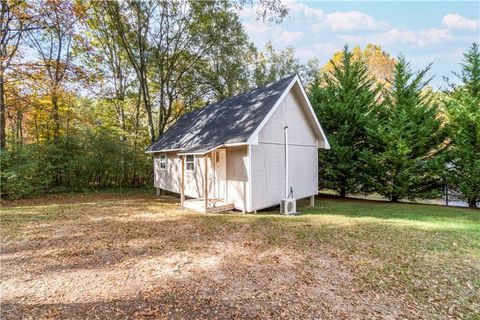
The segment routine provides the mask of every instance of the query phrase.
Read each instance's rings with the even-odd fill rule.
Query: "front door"
[[[226,149],[219,149],[215,151],[215,197],[221,199],[225,199],[226,197],[227,180],[226,163]]]

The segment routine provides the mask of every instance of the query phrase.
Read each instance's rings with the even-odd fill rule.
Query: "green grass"
[[[450,230],[458,229],[475,233],[480,233],[480,210],[474,210],[462,208],[405,203],[394,203],[358,200],[322,199],[317,204],[315,208],[304,207],[302,211],[308,215],[317,214],[341,216],[356,219],[372,219],[380,223],[390,223],[416,226],[420,228]]]
[[[480,210],[426,205],[391,203],[357,200],[321,199],[314,208],[302,207],[303,219],[313,223],[320,228],[300,229],[297,233],[301,239],[319,240],[337,249],[344,262],[359,271],[359,275],[366,286],[389,292],[395,292],[406,297],[416,304],[425,304],[433,307],[433,313],[439,313],[455,306],[460,313],[456,316],[471,318],[478,314],[480,305]],[[357,260],[351,257],[362,257]]]

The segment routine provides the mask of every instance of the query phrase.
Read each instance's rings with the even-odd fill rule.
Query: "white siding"
[[[237,147],[231,147],[227,148],[227,189],[226,200],[234,204],[236,209],[241,210],[246,209],[245,201],[249,184],[248,181],[248,172],[247,168],[248,162],[246,145]],[[180,193],[181,177],[181,161],[176,152],[166,153],[167,157],[166,169],[160,169],[159,162],[159,154],[155,154],[154,159],[154,187],[176,193]],[[205,169],[203,156],[195,156],[195,172],[185,171],[185,195],[188,197],[199,198],[203,198],[203,176]],[[210,197],[214,197],[214,185],[213,181],[214,173],[212,163],[213,155],[212,153],[207,161],[208,169],[208,184]]]
[[[154,186],[161,189],[166,190],[177,193],[180,193],[180,184],[181,162],[177,155],[173,152],[165,153],[167,157],[166,162],[166,169],[160,169],[160,160],[159,158],[160,154],[155,154],[154,161]]]
[[[293,197],[298,199],[314,195],[318,193],[317,183],[318,179],[317,148],[317,141],[311,123],[305,114],[305,106],[301,105],[297,96],[299,94],[297,90],[292,89],[286,96],[272,116],[258,134],[258,145],[252,145],[252,210],[256,210],[279,204],[280,200],[285,198],[285,160],[284,127],[288,125],[289,153],[289,184],[293,189]]]
[[[247,168],[248,164],[247,150],[247,146],[241,146],[237,147],[231,147],[227,148],[227,202],[232,202],[237,210],[246,210],[246,203],[249,184],[248,181],[248,172]]]
[[[284,145],[259,143],[258,145],[251,145],[252,169],[252,210],[254,210],[279,204],[280,200],[284,198],[285,190],[285,161]]]
[[[154,158],[154,186],[161,189],[176,193],[180,193],[181,177],[181,161],[176,152],[167,152],[167,162],[165,171],[159,167],[159,154],[156,154]],[[203,198],[203,177],[205,169],[203,156],[195,156],[195,171],[185,171],[185,195],[188,197],[199,198]],[[208,170],[208,178],[209,194],[213,194],[213,185],[212,181],[213,177],[213,173],[211,165],[211,158],[207,159]]]
[[[316,146],[316,138],[314,132],[302,106],[301,106],[297,97],[297,93],[292,89],[285,97],[274,113],[259,133],[258,138],[258,143],[273,143],[284,144],[284,127],[288,125],[289,144],[305,145],[310,146]]]

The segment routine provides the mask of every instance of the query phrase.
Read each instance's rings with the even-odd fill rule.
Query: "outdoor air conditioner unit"
[[[280,212],[283,214],[295,214],[296,212],[296,200],[294,199],[285,199],[280,201]]]

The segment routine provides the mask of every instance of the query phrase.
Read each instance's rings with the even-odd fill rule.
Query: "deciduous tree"
[[[264,51],[257,54],[257,60],[254,67],[254,77],[255,85],[259,86],[276,81],[293,74],[298,74],[305,86],[314,80],[319,71],[318,59],[312,59],[307,62],[307,64],[303,64],[295,55],[295,48],[291,46],[279,51],[275,50],[271,42],[268,42]]]
[[[34,3],[34,9],[37,13],[35,18],[38,28],[29,32],[29,44],[35,51],[40,62],[37,66],[39,72],[44,72],[48,81],[45,85],[49,93],[51,105],[51,119],[53,123],[53,139],[56,140],[60,139],[62,126],[60,104],[61,106],[61,96],[60,92],[64,89],[69,78],[78,76],[79,69],[74,68],[72,47],[76,30],[77,16],[74,5],[71,1],[51,0],[40,0]]]
[[[5,118],[6,108],[6,104],[5,87],[7,79],[7,74],[14,59],[18,54],[21,42],[24,37],[26,32],[33,29],[32,24],[32,19],[27,10],[28,5],[25,1],[19,0],[2,0],[0,10],[0,149],[5,148],[6,142],[6,122]]]
[[[363,49],[359,46],[354,47],[352,51],[353,59],[355,60],[359,59],[366,65],[369,73],[376,81],[378,83],[385,86],[391,82],[396,64],[396,59],[392,57],[379,46],[372,44],[367,44],[367,46]],[[327,72],[332,70],[335,63],[337,63],[342,59],[343,51],[337,51],[331,59],[322,69],[323,72]]]

